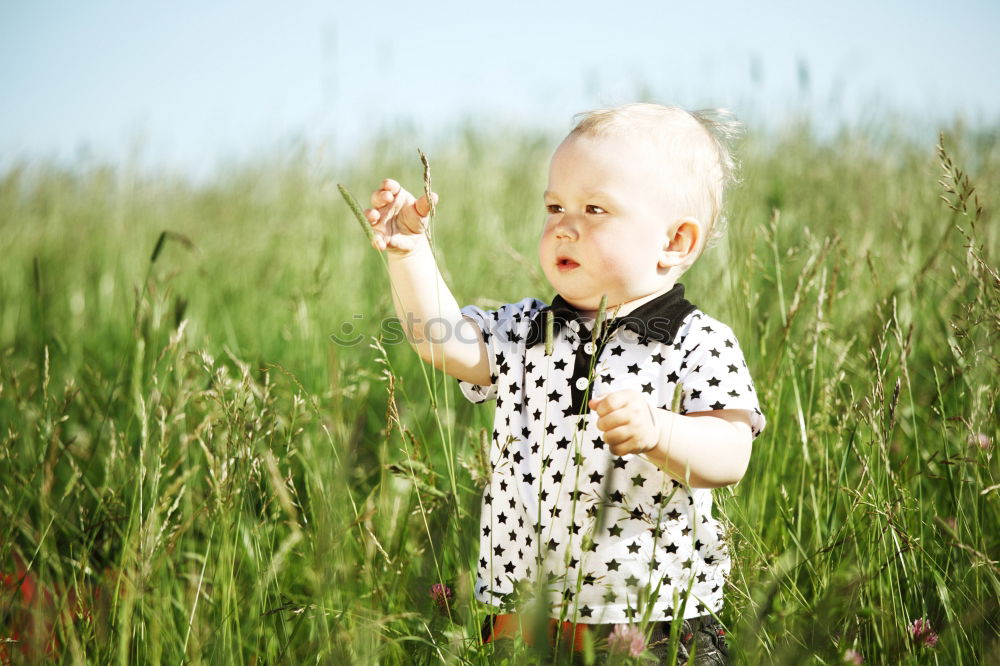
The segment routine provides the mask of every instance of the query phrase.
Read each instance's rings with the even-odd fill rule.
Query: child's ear
[[[702,229],[700,221],[693,217],[685,217],[676,221],[668,231],[659,262],[659,268],[668,268],[688,264],[695,258],[701,238]]]

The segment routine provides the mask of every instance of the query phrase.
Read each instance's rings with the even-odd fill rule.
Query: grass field
[[[492,409],[466,404],[451,381],[424,369],[406,343],[375,343],[393,311],[385,272],[333,185],[341,181],[362,198],[387,175],[419,191],[422,175],[414,138],[401,135],[375,141],[361,159],[332,164],[303,147],[232,168],[205,185],[122,167],[23,165],[0,174],[0,633],[2,659],[102,663],[490,663],[476,639],[483,609],[471,599],[477,546],[481,429],[490,427]],[[723,615],[736,664],[836,664],[860,654],[866,664],[1000,664],[1000,471],[997,464],[1000,314],[996,204],[1000,199],[1000,135],[996,127],[944,127],[944,157],[931,134],[921,141],[893,129],[895,120],[819,138],[806,121],[743,142],[743,186],[732,196],[730,234],[683,279],[690,299],[738,333],[769,421],[741,483],[716,492],[718,506],[732,528],[733,572]],[[458,128],[449,140],[427,150],[440,199],[434,232],[435,249],[459,302],[490,306],[530,296],[552,297],[534,257],[548,156],[558,137]],[[435,582],[448,585],[455,595],[444,613],[428,594]],[[924,618],[939,639],[912,635],[912,622]]]

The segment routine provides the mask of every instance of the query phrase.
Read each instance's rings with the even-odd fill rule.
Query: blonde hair
[[[712,245],[724,235],[727,222],[724,207],[726,189],[738,181],[737,174],[738,165],[731,151],[731,145],[743,132],[743,125],[726,109],[709,109],[690,112],[680,108],[648,103],[634,103],[616,107],[589,111],[575,115],[571,135],[609,136],[636,135],[658,141],[665,151],[665,157],[679,167],[677,173],[691,176],[686,184],[670,183],[671,188],[681,187],[680,200],[686,209],[685,214],[692,214],[705,224],[705,239],[702,248]]]

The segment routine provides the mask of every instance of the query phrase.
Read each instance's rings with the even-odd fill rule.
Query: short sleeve
[[[525,340],[531,319],[545,304],[533,298],[527,298],[517,303],[505,305],[495,310],[487,311],[472,305],[462,308],[461,313],[478,326],[486,346],[489,362],[491,384],[484,386],[459,380],[459,387],[465,397],[473,403],[480,403],[496,398],[499,379],[511,372],[512,367],[519,367],[524,356]]]
[[[681,379],[683,390],[681,408],[682,413],[691,413],[715,410],[745,410],[749,412],[752,434],[755,439],[765,427],[766,420],[760,408],[758,398],[743,354],[732,330],[726,325],[700,313],[691,319],[681,347],[685,357]]]

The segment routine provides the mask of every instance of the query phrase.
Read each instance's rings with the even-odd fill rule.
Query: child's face
[[[670,179],[667,161],[654,147],[640,138],[570,135],[559,147],[552,158],[545,200],[547,217],[540,241],[539,254],[543,270],[551,285],[569,303],[582,310],[597,310],[603,293],[607,294],[610,307],[669,289],[675,278],[667,273],[672,264],[667,251],[672,223],[677,219],[675,203],[662,185]]]

